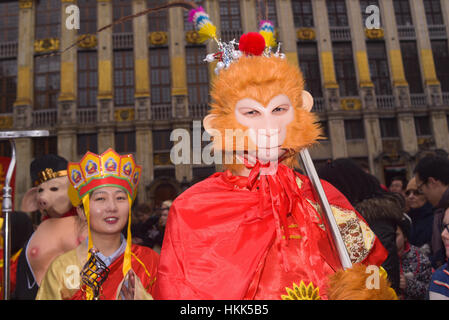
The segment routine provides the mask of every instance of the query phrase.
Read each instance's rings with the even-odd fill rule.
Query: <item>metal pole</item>
[[[331,235],[339,255],[343,268],[346,269],[352,267],[352,263],[337,224],[337,223],[333,214],[326,195],[323,188],[308,150],[309,149],[304,149],[300,152],[300,156],[306,173],[310,180],[319,199],[321,207],[323,210],[326,221],[328,226],[330,227]]]
[[[16,149],[14,139],[19,138],[50,136],[48,130],[32,130],[30,131],[4,131],[0,132],[0,140],[10,140],[12,152],[11,162],[10,162],[5,180],[5,184],[3,190],[3,194],[2,211],[4,219],[4,249],[3,260],[4,264],[3,269],[3,300],[10,300],[10,278],[11,234],[11,221],[10,216],[13,210],[12,197],[12,188],[10,187],[10,183],[14,170],[16,162]]]
[[[3,286],[3,290],[4,300],[9,300],[10,296],[10,262],[9,258],[11,255],[11,221],[10,217],[12,210],[12,188],[10,187],[10,183],[13,173],[15,167],[16,159],[16,151],[15,144],[14,140],[10,140],[12,155],[10,163],[8,169],[3,190],[3,195],[2,210],[4,217],[4,258],[3,277],[4,281]]]

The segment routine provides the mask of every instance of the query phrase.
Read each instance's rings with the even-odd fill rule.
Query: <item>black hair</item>
[[[350,158],[341,158],[329,162],[322,167],[318,168],[317,172],[320,178],[329,182],[343,194],[353,206],[366,199],[376,197],[380,197],[386,193],[382,188],[377,178],[363,170],[363,168]]]
[[[414,170],[414,173],[417,174],[422,182],[427,182],[430,177],[432,177],[437,180],[441,181],[445,185],[449,185],[449,159],[446,157],[430,155],[421,159],[418,163]]]

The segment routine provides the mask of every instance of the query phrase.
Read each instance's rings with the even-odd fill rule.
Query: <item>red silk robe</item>
[[[298,286],[301,281],[319,288],[321,298],[326,299],[326,289],[327,277],[341,267],[337,254],[330,240],[320,212],[314,206],[318,202],[313,193],[309,179],[280,164],[277,175],[258,179],[233,176],[229,171],[217,173],[188,189],[176,199],[171,207],[167,224],[153,297],[159,299],[278,299],[287,294],[286,287],[292,288],[295,282]],[[356,213],[345,197],[327,182],[322,181],[324,189],[332,206],[345,217],[339,226],[342,231],[353,262],[381,265],[388,253],[368,227],[362,217]],[[366,226],[353,232],[346,229],[355,230],[360,224]],[[360,238],[361,232],[368,236]]]

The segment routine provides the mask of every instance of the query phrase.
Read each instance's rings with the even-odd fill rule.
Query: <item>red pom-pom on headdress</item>
[[[262,35],[256,32],[250,32],[245,34],[244,34],[240,37],[239,44],[239,50],[247,55],[255,55],[257,56],[262,54],[265,49],[265,40]]]

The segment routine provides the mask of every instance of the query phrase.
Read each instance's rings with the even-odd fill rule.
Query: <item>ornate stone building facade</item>
[[[170,132],[180,127],[192,132],[194,120],[200,120],[208,110],[208,86],[214,75],[214,65],[208,65],[202,61],[207,52],[216,50],[213,43],[201,44],[186,19],[186,14],[181,7],[139,17],[96,34],[96,30],[119,18],[165,2],[145,0],[22,0],[0,3],[0,125],[3,130],[50,129],[50,138],[17,140],[16,207],[30,184],[29,165],[34,157],[47,152],[55,152],[75,162],[88,150],[99,153],[111,146],[121,153],[133,153],[143,168],[143,176],[139,188],[139,202],[153,200],[157,202],[176,196],[182,189],[214,172],[215,167],[202,164],[174,165],[170,162]],[[423,153],[434,150],[449,152],[449,43],[449,0],[208,0],[196,2],[205,7],[223,39],[230,40],[250,31],[256,31],[261,13],[268,11],[268,17],[275,23],[278,39],[288,60],[300,66],[306,79],[306,86],[315,98],[314,112],[318,113],[327,138],[310,151],[317,164],[340,157],[351,157],[363,164],[383,182],[387,184],[393,175],[404,174],[409,178],[416,161]],[[73,4],[80,9],[80,29],[66,28],[66,22]],[[370,4],[379,7],[380,28],[367,29],[366,23],[375,11],[365,12]],[[46,55],[66,48],[78,39],[83,39],[76,47],[59,55]],[[0,155],[8,155],[8,146],[4,142],[0,146]]]

